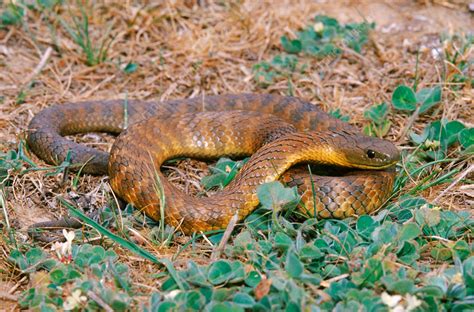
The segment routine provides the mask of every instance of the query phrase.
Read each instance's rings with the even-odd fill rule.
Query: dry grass
[[[363,123],[363,110],[376,103],[389,102],[392,91],[400,83],[411,83],[415,74],[416,51],[420,51],[419,75],[422,88],[436,84],[447,65],[432,57],[431,50],[439,47],[439,33],[474,29],[472,19],[463,3],[438,1],[395,1],[340,1],[336,4],[312,1],[223,1],[190,1],[166,1],[150,5],[104,3],[87,6],[92,40],[96,42],[103,36],[111,40],[107,61],[92,67],[86,66],[83,53],[52,16],[43,16],[56,31],[51,31],[37,13],[29,11],[23,27],[12,27],[0,31],[0,96],[0,151],[16,149],[31,118],[42,109],[52,105],[82,100],[120,98],[164,100],[214,94],[249,92],[267,92],[287,94],[287,81],[277,82],[265,90],[256,86],[252,76],[252,66],[259,61],[269,59],[279,51],[279,38],[307,25],[316,14],[325,14],[338,18],[341,23],[367,20],[376,22],[377,26],[362,56],[349,53],[330,62],[307,58],[301,59],[311,67],[305,75],[297,75],[294,84],[294,94],[323,106],[326,110],[338,108],[360,127]],[[92,210],[105,205],[109,197],[107,181],[102,177],[81,176],[76,190],[71,189],[71,178],[61,184],[62,177],[47,177],[44,172],[32,172],[14,177],[13,185],[7,188],[6,198],[9,221],[16,234],[19,243],[27,243],[25,228],[32,223],[56,218],[65,213],[56,200],[57,196],[73,197],[77,194],[82,207]],[[431,114],[416,121],[413,128],[419,131],[430,121],[443,117],[473,126],[472,90],[468,88],[454,92],[445,87],[442,105]],[[201,162],[191,170],[187,163],[171,167],[169,177],[193,192],[203,191],[197,181],[207,171]],[[144,285],[144,292],[159,286],[150,276],[157,267],[121,251],[122,260],[129,262],[135,283]],[[436,201],[446,209],[469,209],[472,205],[472,187],[456,185]],[[24,289],[26,281],[6,260],[10,247],[1,243],[0,269],[6,290],[12,293]],[[408,119],[407,115],[391,115],[393,126],[387,137],[403,146],[404,140],[398,139]],[[79,139],[92,146],[110,147],[111,137],[90,136]],[[64,5],[59,13],[67,20],[80,15],[77,5]],[[205,262],[207,253],[187,251],[179,257],[181,262],[190,257]],[[179,240],[170,247],[153,249],[160,256],[173,255],[180,245]],[[423,195],[429,200],[434,200],[447,185],[442,185],[427,190]],[[137,72],[128,75],[121,70],[129,61],[138,64]],[[22,89],[26,94],[25,103],[15,103]],[[50,56],[45,55],[47,46],[54,48]],[[34,156],[30,155],[35,162],[44,164]],[[318,72],[326,72],[322,79]]]

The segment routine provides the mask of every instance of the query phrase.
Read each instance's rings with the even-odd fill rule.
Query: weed
[[[24,292],[19,302],[21,306],[34,309],[49,310],[59,308],[70,310],[80,308],[91,310],[107,307],[117,310],[123,310],[130,306],[131,301],[131,282],[129,278],[127,266],[117,263],[117,255],[111,250],[105,250],[100,246],[85,244],[81,246],[71,246],[71,255],[70,262],[65,263],[52,258],[39,248],[34,248],[25,253],[15,250],[10,254],[10,260],[18,265],[23,272],[35,272],[43,268],[48,271],[48,276],[41,284]],[[99,299],[94,300],[84,300],[85,296]]]
[[[468,128],[458,121],[448,121],[444,119],[432,122],[424,129],[423,133],[419,135],[415,133],[411,132],[410,135],[412,141],[422,147],[421,150],[418,154],[429,159],[436,160],[445,158],[448,151],[448,148],[456,144],[460,146],[463,154],[468,155],[473,153],[474,135],[473,137],[474,128]]]
[[[202,185],[208,190],[215,187],[223,188],[230,183],[237,173],[240,168],[247,162],[248,158],[241,161],[234,161],[228,158],[221,158],[214,167],[210,167],[211,175],[204,177],[201,181]]]
[[[363,127],[363,131],[366,135],[370,135],[380,137],[384,137],[389,131],[392,124],[387,118],[389,113],[389,106],[384,102],[377,105],[372,106],[364,112],[364,116],[370,123]]]
[[[255,81],[261,86],[265,87],[271,85],[275,79],[284,78],[287,80],[288,88],[288,93],[292,96],[292,79],[294,74],[299,73],[304,73],[306,67],[305,65],[299,66],[297,57],[292,55],[281,54],[283,55],[276,55],[270,63],[264,61],[254,65],[253,68]]]
[[[36,164],[27,156],[24,149],[24,145],[22,141],[20,141],[17,151],[11,150],[5,153],[0,153],[0,187],[8,185],[10,176],[13,171],[21,172],[25,165],[37,168]]]
[[[335,118],[339,119],[345,122],[349,122],[350,118],[349,116],[345,115],[342,114],[340,109],[336,109],[328,112],[330,116],[334,117]]]
[[[81,18],[72,15],[73,25],[68,24],[61,16],[57,16],[61,24],[72,39],[82,50],[86,57],[86,64],[89,66],[93,66],[104,62],[107,58],[107,52],[112,41],[108,37],[113,25],[109,23],[108,29],[104,33],[97,45],[92,44],[91,35],[89,29],[89,17],[84,9],[81,5]]]
[[[360,23],[349,24],[342,26],[336,19],[322,15],[317,15],[314,20],[315,24],[307,27],[304,30],[297,32],[297,38],[291,40],[286,36],[281,36],[281,45],[283,50],[291,55],[283,54],[274,56],[270,62],[264,61],[258,63],[253,66],[254,78],[258,85],[262,87],[267,87],[275,82],[275,80],[284,79],[287,81],[289,95],[293,95],[293,81],[296,74],[304,74],[308,65],[303,65],[299,66],[299,60],[296,55],[302,53],[313,57],[322,58],[331,56],[335,57],[341,54],[343,50],[347,47],[360,54],[362,46],[367,42],[369,30],[374,28],[376,24]]]
[[[473,59],[472,58],[472,49],[474,42],[474,35],[468,34],[460,35],[459,33],[451,36],[444,35],[440,38],[443,44],[443,56],[446,61],[447,66],[446,66],[444,74],[444,79],[452,89],[459,90],[465,86],[473,88],[474,84],[474,79],[472,76]]]
[[[11,26],[20,25],[25,14],[25,10],[19,5],[17,5],[13,3],[9,3],[0,14],[0,29],[7,28],[5,27]]]
[[[342,53],[342,48],[346,46],[360,54],[362,45],[367,42],[369,30],[374,28],[376,24],[360,23],[355,23],[342,26],[336,19],[323,15],[319,15],[314,18],[314,24],[305,28],[304,30],[297,32],[297,38],[292,40],[285,36],[281,37],[281,45],[286,52],[296,54],[301,52],[321,58]]]
[[[399,85],[395,90],[392,95],[392,103],[395,109],[405,111],[411,111],[409,112],[417,111],[418,115],[426,112],[441,101],[441,89],[439,86],[431,88],[424,88],[415,93],[415,90],[409,87],[404,85]]]

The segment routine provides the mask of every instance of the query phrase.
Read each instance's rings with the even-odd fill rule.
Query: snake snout
[[[346,156],[349,162],[360,168],[367,169],[378,169],[387,168],[392,166],[400,160],[400,153],[397,147],[393,143],[378,138],[361,136],[355,138],[355,146],[348,146],[344,148]]]

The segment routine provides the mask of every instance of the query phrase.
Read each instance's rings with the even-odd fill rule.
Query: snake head
[[[381,169],[390,167],[396,164],[400,158],[400,152],[394,144],[388,141],[373,137],[358,135],[353,135],[347,136],[340,134],[341,136],[345,137],[344,144],[340,144],[339,146],[348,163],[353,167],[364,169]]]

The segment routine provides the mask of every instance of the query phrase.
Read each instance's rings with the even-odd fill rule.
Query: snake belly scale
[[[154,219],[160,220],[160,186],[166,199],[165,214],[166,222],[187,233],[224,228],[235,213],[243,220],[258,204],[256,190],[258,185],[278,179],[298,187],[308,211],[315,209],[320,217],[333,217],[340,218],[372,212],[382,204],[390,194],[395,174],[390,168],[400,159],[397,148],[390,142],[360,135],[354,127],[330,116],[314,105],[297,98],[258,94],[236,94],[160,102],[130,101],[92,101],[53,106],[42,111],[32,119],[29,127],[28,144],[39,157],[51,164],[60,164],[69,155],[71,163],[84,164],[83,172],[95,174],[109,174],[112,187],[117,194]],[[164,161],[175,157],[217,158],[225,155],[239,157],[253,155],[232,183],[211,197],[200,198],[189,196],[169,183],[158,170]],[[107,132],[120,134],[113,146],[110,154],[72,142],[63,136],[85,132]],[[288,169],[293,165],[306,162],[363,169],[337,177],[310,175],[302,168]]]

